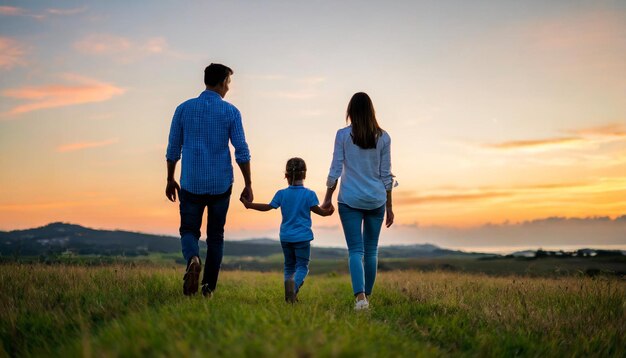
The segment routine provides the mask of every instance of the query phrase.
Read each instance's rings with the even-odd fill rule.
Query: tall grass
[[[91,268],[75,266],[0,265],[0,355],[23,356],[279,356],[295,357],[322,356],[545,356],[626,356],[626,282],[616,278],[561,277],[557,278],[490,277],[481,275],[438,272],[393,272],[379,274],[369,313],[354,313],[348,275],[309,276],[300,295],[300,303],[292,306],[285,303],[282,296],[282,277],[279,273],[223,272],[215,296],[211,299],[182,297],[180,268],[118,266]]]

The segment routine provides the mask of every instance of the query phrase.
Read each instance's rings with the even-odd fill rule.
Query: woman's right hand
[[[391,206],[387,206],[386,209],[386,227],[388,228],[393,224],[394,220],[394,214]]]

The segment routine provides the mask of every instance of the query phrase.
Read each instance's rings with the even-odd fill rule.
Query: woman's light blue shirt
[[[391,139],[388,133],[383,131],[377,142],[376,148],[370,149],[363,149],[353,143],[351,133],[353,127],[349,126],[337,131],[334,147],[333,157],[327,182],[327,187],[333,187],[341,177],[338,199],[338,203],[343,203],[353,208],[371,210],[386,204],[386,191],[392,190],[394,179],[391,169],[391,155],[390,151]]]

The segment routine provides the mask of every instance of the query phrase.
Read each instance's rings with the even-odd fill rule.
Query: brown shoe
[[[295,303],[296,301],[295,282],[293,279],[289,279],[284,281],[285,293],[285,301],[289,303]]]
[[[194,256],[191,260],[187,268],[184,278],[183,290],[183,294],[187,296],[197,293],[198,289],[199,281],[199,277],[201,270],[201,265],[199,257]]]

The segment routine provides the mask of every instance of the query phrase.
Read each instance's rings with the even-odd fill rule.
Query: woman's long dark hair
[[[379,137],[382,133],[382,128],[378,125],[373,104],[369,96],[363,92],[358,92],[353,95],[348,105],[346,115],[346,122],[350,122],[352,126],[352,137],[353,143],[363,149],[369,149],[376,148],[376,144]]]

